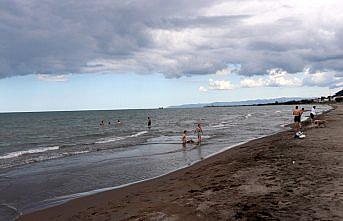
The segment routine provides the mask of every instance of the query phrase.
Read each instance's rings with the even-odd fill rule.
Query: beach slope
[[[158,178],[119,189],[109,191],[73,200],[61,205],[21,216],[19,220],[25,221],[56,220],[221,220],[343,220],[343,105],[338,105],[333,111],[319,117],[328,121],[326,128],[305,128],[306,139],[293,139],[292,132],[288,131],[252,141],[236,147],[186,168]]]

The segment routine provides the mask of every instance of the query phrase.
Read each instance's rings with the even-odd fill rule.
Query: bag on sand
[[[298,132],[294,135],[294,138],[302,139],[306,137],[303,133],[303,132],[300,131]]]

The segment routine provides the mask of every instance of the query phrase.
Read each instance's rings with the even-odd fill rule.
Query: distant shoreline
[[[314,102],[309,102],[295,101],[292,101],[288,102],[273,103],[259,104],[255,104],[239,105],[235,105],[217,106],[204,106],[203,108],[220,107],[231,107],[248,106],[267,106],[284,105],[329,105],[336,104],[333,102],[324,102],[320,103]]]

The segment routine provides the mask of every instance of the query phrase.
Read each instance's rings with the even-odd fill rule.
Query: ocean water
[[[293,122],[292,112],[293,106],[254,106],[178,109],[124,110],[102,111],[46,112],[36,113],[6,113],[0,114],[0,185],[0,217],[9,217],[16,213],[39,206],[47,200],[71,194],[116,186],[154,177],[188,165],[202,159],[227,147],[248,140],[275,133],[287,129],[283,126]],[[204,132],[204,140],[201,146],[193,145],[181,146],[181,137],[183,130],[189,131],[189,137],[196,140],[194,129],[200,122]],[[329,109],[329,106],[318,105],[318,113]],[[150,130],[147,126],[147,116],[152,118],[152,126]],[[305,112],[303,118],[307,118],[310,112]],[[310,105],[304,105],[305,109],[310,109]],[[104,126],[100,125],[100,121],[104,121]],[[117,120],[122,122],[119,126]]]
[[[270,106],[250,107],[234,107],[212,108],[182,109],[130,110],[104,111],[47,112],[37,113],[10,113],[0,114],[0,169],[73,155],[109,149],[128,147],[140,144],[149,144],[154,143],[159,144],[180,143],[180,138],[183,130],[188,130],[191,138],[197,123],[201,123],[204,131],[204,136],[206,144],[230,143],[236,136],[250,138],[273,133],[279,130],[282,125],[292,122],[291,110],[293,106]],[[147,126],[147,116],[152,117],[153,125],[150,130]],[[319,111],[326,110],[328,106],[318,106]],[[104,126],[100,126],[101,120],[105,122]],[[118,120],[122,121],[121,125],[116,124]]]

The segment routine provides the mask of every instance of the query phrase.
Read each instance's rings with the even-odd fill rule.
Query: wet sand
[[[319,117],[328,121],[327,128],[304,128],[306,139],[292,139],[293,133],[289,131],[280,133],[267,137],[249,142],[202,161],[192,166],[155,179],[136,184],[123,188],[100,193],[70,201],[64,204],[22,216],[19,220],[27,221],[54,220],[176,220],[343,220],[343,105],[338,105],[335,110]]]

